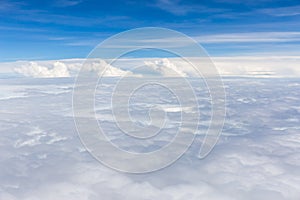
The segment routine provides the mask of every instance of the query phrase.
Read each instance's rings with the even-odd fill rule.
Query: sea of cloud
[[[96,199],[111,200],[147,200],[154,199],[177,200],[195,199],[224,200],[261,200],[265,199],[282,200],[298,200],[300,196],[300,100],[299,79],[295,78],[285,78],[279,79],[267,78],[223,78],[227,96],[227,116],[222,135],[216,147],[209,156],[201,160],[197,158],[203,135],[205,124],[199,127],[196,140],[186,154],[171,166],[156,172],[139,175],[120,173],[106,167],[94,159],[86,150],[81,143],[76,131],[72,114],[72,94],[74,77],[67,78],[22,78],[0,79],[1,96],[0,105],[0,199],[7,200],[54,200],[92,200]],[[112,86],[108,83],[103,85],[104,89],[98,91],[96,108],[98,112],[99,121],[106,122],[102,125],[109,125],[112,119],[106,111],[110,109],[106,93]],[[43,77],[59,73],[48,65],[50,70],[45,70],[42,64],[38,63],[28,68],[23,68],[24,73]],[[207,110],[208,99],[202,97],[200,107],[201,119],[206,120],[209,114]],[[132,144],[122,138],[114,138],[114,128],[108,126],[108,132],[117,144]],[[172,113],[177,112],[176,107],[169,106],[164,109],[170,113],[168,120],[172,121]],[[72,76],[73,71],[68,67],[69,73],[64,70],[63,74]],[[169,63],[169,61],[160,61],[158,65]],[[75,69],[78,62],[72,61]]]

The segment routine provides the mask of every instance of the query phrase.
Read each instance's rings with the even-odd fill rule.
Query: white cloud
[[[211,59],[218,71],[221,76],[238,76],[261,77],[300,77],[300,57],[212,57]],[[197,76],[194,68],[190,64],[183,60],[178,58],[171,58],[167,59],[154,59],[150,61],[145,62],[146,65],[162,75],[167,77],[174,76],[192,77]],[[196,63],[196,67],[201,71],[201,66],[206,63],[207,64],[207,59],[206,61],[201,59],[193,58],[189,58]],[[209,63],[204,66],[209,67]]]
[[[298,6],[291,6],[285,7],[273,8],[261,9],[257,10],[258,12],[273,16],[281,17],[288,16],[293,16],[300,15],[300,6],[296,5]]]
[[[194,37],[194,39],[195,39],[201,43],[240,43],[245,42],[249,43],[253,42],[257,43],[274,42],[296,42],[300,41],[300,32],[253,32],[247,33],[232,33],[224,34],[210,35],[204,36],[206,35]]]
[[[72,116],[72,105],[71,100],[73,79],[66,82],[60,79],[53,79],[45,81],[37,81],[33,79],[15,79],[2,83],[1,88],[15,88],[16,95],[25,93],[27,97],[0,100],[0,128],[1,132],[0,143],[0,199],[25,200],[45,199],[66,200],[97,200],[146,200],[153,199],[176,200],[197,200],[201,199],[218,200],[246,200],[261,199],[284,200],[298,200],[300,193],[300,141],[299,122],[300,118],[299,93],[299,79],[272,80],[268,81],[258,79],[230,79],[224,82],[227,92],[228,117],[225,124],[224,133],[215,149],[207,158],[200,161],[197,157],[202,136],[197,134],[198,138],[184,157],[168,168],[152,173],[140,175],[130,175],[123,173],[119,173],[104,166],[89,155],[80,142],[78,138]],[[101,101],[101,108],[109,108],[110,102],[104,100],[109,97],[105,90],[101,95],[97,95],[97,100]],[[105,128],[113,135],[117,129],[106,121]],[[133,145],[132,141],[128,141],[115,137],[121,142]],[[233,61],[220,58],[220,63]],[[247,64],[252,60],[257,64],[257,58],[248,59]],[[235,61],[240,62],[246,58],[240,58]],[[240,97],[250,101],[239,101]],[[108,115],[108,110],[104,109],[103,113]],[[67,91],[57,94],[57,90]],[[99,117],[105,117],[99,113]]]
[[[210,8],[202,5],[190,4],[184,4],[184,2],[182,0],[181,2],[177,0],[157,0],[156,3],[152,3],[150,6],[160,9],[175,15],[185,15],[189,13],[208,13],[206,12],[212,13],[216,13],[224,11],[224,9],[214,8]]]
[[[81,1],[83,0],[56,0],[55,4],[54,5],[58,7],[69,7],[77,5],[83,2]]]
[[[184,72],[182,67],[180,68],[169,60],[165,58],[163,59],[151,61],[145,61],[144,64],[160,74],[165,77],[174,77],[178,76],[185,77],[189,76]]]
[[[48,68],[44,66],[39,65],[37,62],[30,62],[23,66],[19,68],[15,68],[14,70],[18,73],[22,74],[26,76],[35,77],[39,77],[43,78],[50,77],[69,77],[70,75],[67,67],[64,63],[57,61],[55,63],[54,61],[52,68]]]
[[[86,60],[82,59],[69,59],[71,60],[50,61],[46,61],[24,62],[20,63],[21,67],[14,67],[14,71],[25,76],[32,77],[42,78],[57,77],[66,77],[75,76],[79,71],[82,67],[82,70],[96,73],[100,76],[112,77],[116,76],[133,75],[130,71],[125,71],[121,69],[112,66],[108,64],[103,60],[99,59]],[[85,64],[83,64],[84,62],[85,60]]]
[[[91,60],[87,60],[85,64],[81,66],[82,68],[82,70],[87,71],[94,72],[98,74],[98,76],[110,77],[121,76],[133,76],[133,73],[129,71],[125,71],[121,69],[114,67],[105,61],[101,59],[93,60],[93,59]]]
[[[300,56],[264,56],[258,57],[258,56],[241,57],[211,57],[212,60],[219,72],[221,76],[228,76],[275,77],[300,77]],[[195,69],[183,59],[177,58],[130,58],[128,59],[120,59],[109,66],[110,60],[92,60],[88,61],[84,68],[89,71],[93,71],[99,75],[105,70],[104,76],[121,76],[125,75],[132,76],[139,76],[144,73],[151,71],[166,77],[178,76],[189,77],[195,76]],[[3,72],[8,73],[10,68],[16,72],[26,76],[37,77],[75,77],[85,61],[85,59],[66,59],[68,60],[48,61],[37,61],[33,62],[23,61],[1,64]],[[194,60],[199,68],[200,70],[203,63],[203,60],[195,58],[189,58]],[[147,70],[138,72],[133,70],[137,66],[144,66]]]
[[[263,77],[261,76],[270,77],[300,77],[300,70],[299,66],[300,62],[300,57],[273,57],[216,57],[212,59],[215,65],[219,71],[221,75],[226,76],[236,76]]]

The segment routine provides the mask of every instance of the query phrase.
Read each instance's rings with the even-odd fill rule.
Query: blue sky
[[[202,44],[211,56],[272,55],[300,55],[300,2],[293,0],[260,0],[242,1],[236,0],[170,1],[166,0],[150,1],[114,1],[78,0],[55,0],[49,1],[31,0],[23,1],[1,0],[0,9],[1,20],[0,25],[0,61],[59,59],[68,58],[83,58],[100,42],[112,35],[129,29],[141,27],[154,26],[169,28],[182,32],[194,38]]]

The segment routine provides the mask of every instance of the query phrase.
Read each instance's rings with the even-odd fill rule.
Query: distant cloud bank
[[[100,60],[100,59],[88,61],[84,69],[106,77],[126,76],[142,76],[143,73],[150,73],[160,75],[164,77],[174,77],[178,76],[185,77],[192,77],[196,75],[187,64],[186,62],[179,58],[132,58],[128,59],[122,59],[110,65],[108,61]],[[221,76],[239,76],[262,77],[300,77],[300,57],[292,56],[290,57],[214,57],[212,60],[219,72]],[[33,61],[23,61],[7,63],[4,63],[5,67],[12,69],[16,73],[29,77],[45,78],[54,77],[71,77],[76,76],[86,59],[67,59],[65,60]],[[133,66],[143,66],[144,71],[132,71]],[[198,61],[195,57],[190,59],[195,59],[199,64],[197,67],[201,68],[201,60]]]

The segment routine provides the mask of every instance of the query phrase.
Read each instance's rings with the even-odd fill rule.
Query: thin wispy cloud
[[[268,15],[280,17],[291,16],[295,16],[300,15],[300,6],[288,6],[290,7],[285,7],[275,8],[261,9],[257,11]]]
[[[23,21],[36,22],[46,24],[54,24],[72,26],[79,26],[83,27],[99,25],[109,21],[109,17],[105,18],[92,18],[86,17],[74,16],[59,14],[53,14],[42,10],[38,11],[34,11],[28,10],[27,11],[23,11],[18,15],[20,16],[14,16],[17,17],[22,16],[21,20]]]
[[[178,5],[178,1],[162,0],[160,0],[151,6],[153,6],[163,10],[171,13],[177,15],[184,15],[190,12],[195,12],[196,9],[195,8],[190,6],[186,6]]]
[[[152,6],[170,13],[176,15],[185,15],[191,13],[206,13],[210,12],[213,13],[217,12],[224,11],[224,9],[212,8],[205,6],[199,5],[195,5],[185,4],[185,2],[181,1],[161,0],[159,0],[155,3],[150,5]]]
[[[72,41],[64,43],[64,45],[71,46],[80,46],[78,47],[82,46],[93,47],[99,44],[101,42],[98,40],[80,40],[76,41]]]
[[[44,8],[33,9],[29,7],[25,4],[17,3],[11,3],[9,2],[2,5],[3,9],[2,10],[0,6],[0,11],[7,16],[5,17],[11,20],[16,20],[19,22],[27,22],[44,24],[45,26],[49,26],[49,24],[70,26],[81,27],[92,27],[98,25],[113,25],[110,23],[114,22],[118,23],[130,19],[128,16],[116,15],[109,15],[93,17],[88,15],[82,15],[81,13],[75,14],[63,14],[54,12],[50,12],[50,11]],[[55,6],[62,7],[66,7],[76,5],[81,3],[83,1],[65,1],[64,0],[55,2]],[[14,15],[6,15],[10,12],[14,12]]]
[[[1,0],[0,7],[0,11],[5,12],[18,9],[23,5],[24,5],[24,3],[20,1],[13,1],[5,0]]]
[[[54,5],[58,7],[67,7],[74,6],[78,5],[84,1],[82,0],[58,0],[56,1],[55,1]]]
[[[3,25],[5,26],[0,26],[0,30],[11,31],[20,31],[24,32],[22,31],[27,32],[44,32],[48,31],[46,29],[38,28],[33,28],[19,27],[7,25]]]
[[[252,43],[263,42],[261,43],[268,42],[299,42],[300,40],[300,32],[249,32],[245,33],[238,33],[220,34],[203,36],[199,36],[195,37],[196,39],[202,43],[231,43],[229,42],[238,43]]]

